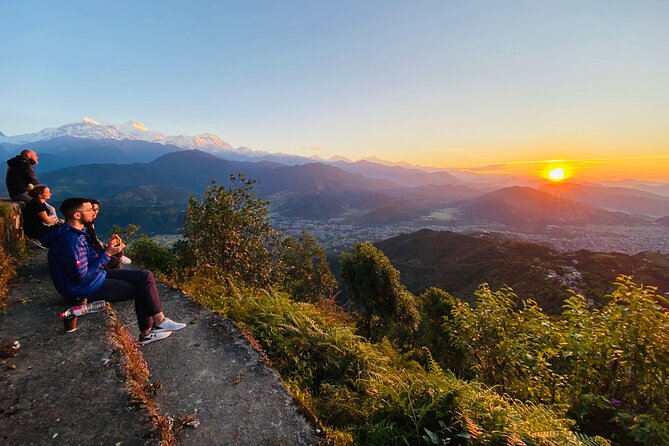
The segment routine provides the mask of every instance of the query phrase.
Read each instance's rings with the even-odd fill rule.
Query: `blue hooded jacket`
[[[49,248],[48,257],[48,263],[51,277],[55,288],[68,302],[75,303],[87,297],[98,289],[106,279],[106,273],[103,267],[109,262],[110,258],[105,252],[97,252],[88,234],[69,225],[65,224],[49,232],[42,237],[41,241],[43,245]]]

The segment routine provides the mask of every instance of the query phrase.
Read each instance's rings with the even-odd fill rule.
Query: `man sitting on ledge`
[[[7,161],[8,168],[6,175],[6,188],[12,201],[21,201],[28,205],[32,198],[28,195],[28,191],[34,186],[40,184],[35,174],[34,167],[38,162],[38,156],[35,151],[28,149],[24,149],[19,155]]]
[[[135,309],[140,330],[139,341],[141,345],[165,339],[175,331],[184,328],[185,324],[175,322],[164,316],[152,272],[144,270],[113,270],[106,272],[104,268],[112,256],[122,251],[125,247],[118,236],[113,236],[104,251],[96,250],[92,240],[85,230],[86,226],[94,216],[94,210],[89,198],[67,198],[59,208],[66,219],[65,224],[47,233],[41,240],[44,245],[49,248],[48,261],[52,281],[57,291],[71,304],[81,304],[85,298],[89,302],[104,300],[113,302],[134,299]]]

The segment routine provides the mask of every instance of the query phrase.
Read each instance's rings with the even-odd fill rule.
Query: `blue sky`
[[[134,120],[167,134],[217,133],[234,145],[306,155],[362,157],[371,156],[441,166],[460,166],[551,159],[663,156],[669,154],[669,2],[663,1],[359,1],[217,1],[8,1],[0,3],[0,49],[3,61],[0,71],[0,131],[12,136],[81,120],[85,115],[107,124]]]

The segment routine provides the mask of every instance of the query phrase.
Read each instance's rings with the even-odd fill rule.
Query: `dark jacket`
[[[28,184],[38,185],[39,181],[35,175],[34,168],[30,161],[21,155],[18,155],[7,161],[8,168],[6,176],[6,186],[10,197],[13,197],[25,192],[28,191]]]
[[[47,211],[46,205],[39,200],[34,198],[27,204],[23,213],[24,233],[29,237],[38,240],[48,232],[56,227],[54,226],[49,226],[43,223],[42,219],[39,217],[39,213]]]
[[[44,235],[41,240],[42,244],[49,248],[48,257],[49,268],[53,284],[57,291],[70,302],[75,303],[87,297],[98,289],[106,279],[105,265],[109,262],[110,258],[106,253],[96,251],[89,236],[86,232],[65,224],[60,226]]]

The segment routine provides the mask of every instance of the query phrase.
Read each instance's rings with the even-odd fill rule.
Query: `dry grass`
[[[160,437],[160,446],[171,446],[176,443],[177,435],[188,423],[196,421],[194,415],[186,415],[176,418],[168,417],[160,413],[158,406],[154,400],[155,394],[160,385],[149,381],[150,372],[141,352],[137,340],[133,338],[119,321],[113,308],[107,304],[106,310],[111,319],[108,328],[108,333],[113,345],[121,354],[121,367],[126,383],[126,389],[131,399],[146,409],[150,422],[151,427],[156,437]]]
[[[0,245],[0,312],[5,311],[7,304],[7,292],[9,288],[9,283],[16,275],[13,258],[5,253],[4,249]]]

